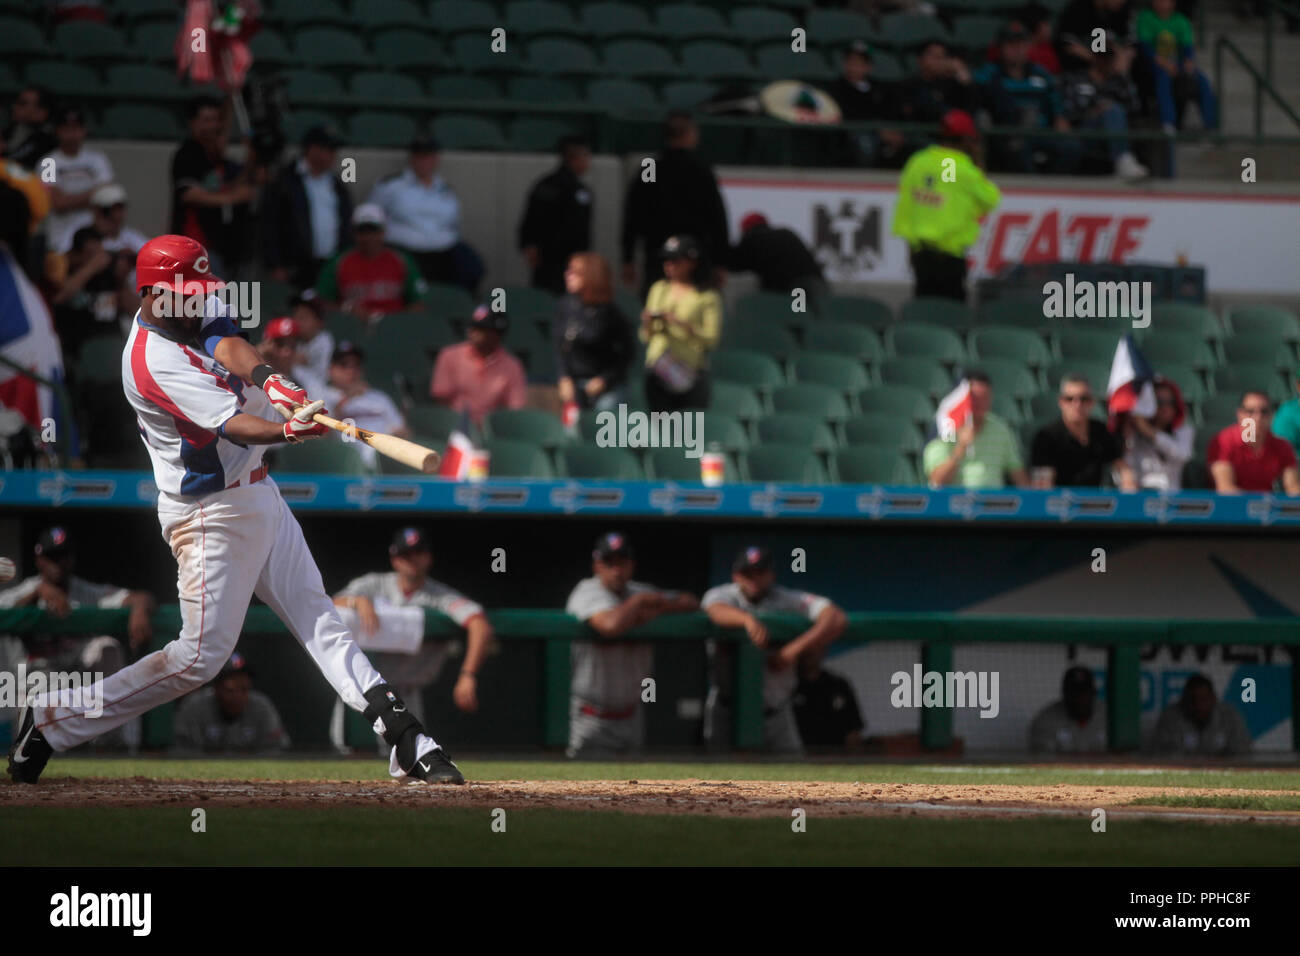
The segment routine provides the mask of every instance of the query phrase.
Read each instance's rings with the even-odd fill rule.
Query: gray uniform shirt
[[[1107,746],[1106,719],[1103,710],[1095,707],[1091,718],[1086,724],[1081,725],[1066,712],[1064,701],[1058,701],[1041,710],[1032,721],[1029,734],[1030,751],[1037,753],[1103,753]]]
[[[756,603],[749,601],[736,583],[732,582],[714,587],[706,592],[700,605],[706,612],[711,605],[722,604],[737,608],[751,614],[780,613],[798,614],[813,622],[831,603],[827,598],[806,592],[774,585],[764,597]],[[730,698],[734,668],[734,648],[730,643],[711,641],[707,643],[711,681],[724,698]],[[779,671],[764,670],[764,707],[769,708],[780,707],[789,702],[797,685],[798,678],[797,669],[792,667]],[[729,701],[723,701],[725,706],[730,706]]]
[[[571,646],[571,694],[583,702],[605,710],[617,711],[633,708],[640,704],[641,682],[652,675],[653,663],[652,646],[648,643],[615,639],[596,642],[574,642]],[[597,614],[614,608],[636,593],[661,591],[645,583],[630,581],[624,594],[618,595],[608,589],[595,576],[580,581],[568,598],[566,612],[584,622]]]
[[[1157,752],[1196,755],[1231,755],[1248,753],[1252,748],[1253,741],[1239,712],[1229,704],[1219,701],[1212,712],[1210,720],[1204,729],[1198,729],[1183,713],[1178,703],[1168,707],[1161,715],[1157,723],[1154,736],[1154,746]]]
[[[174,749],[190,751],[229,751],[253,753],[278,751],[287,748],[290,743],[275,706],[266,695],[256,690],[250,691],[246,709],[238,718],[229,722],[218,709],[214,688],[208,686],[197,691],[183,702],[174,722]]]
[[[74,575],[69,575],[65,587],[69,605],[72,609],[85,608],[117,609],[125,606],[130,594],[130,590],[111,585],[94,583]],[[90,639],[92,635],[30,635],[23,640],[29,655],[33,657],[55,657]],[[0,591],[0,607],[14,607],[31,596],[40,585],[41,577],[37,574],[10,588]],[[46,609],[46,602],[41,598],[36,605],[39,609]]]

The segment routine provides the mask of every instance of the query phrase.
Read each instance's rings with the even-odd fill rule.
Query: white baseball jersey
[[[196,340],[184,341],[148,322],[137,312],[123,353],[122,377],[125,394],[135,412],[142,437],[151,457],[156,485],[162,495],[188,499],[199,498],[246,481],[250,473],[261,468],[265,445],[241,445],[225,437],[224,426],[236,413],[245,412],[273,421],[281,420],[261,389],[249,386],[210,356],[209,351],[222,336],[237,334],[232,322],[219,313],[205,321]]]

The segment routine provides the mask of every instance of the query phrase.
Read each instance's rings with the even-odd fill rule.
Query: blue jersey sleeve
[[[210,356],[215,358],[214,350],[217,344],[222,338],[239,334],[237,327],[231,318],[223,314],[208,319],[200,330],[199,339],[205,352]]]

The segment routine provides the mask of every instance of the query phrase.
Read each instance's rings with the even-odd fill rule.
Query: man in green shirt
[[[1024,487],[1029,484],[1016,436],[1006,421],[992,411],[992,386],[986,374],[972,370],[966,377],[970,388],[971,410],[967,420],[954,436],[941,436],[930,441],[923,450],[923,470],[931,487],[954,485],[971,488],[996,488],[1006,486],[1008,477],[1013,485]]]
[[[1274,416],[1271,428],[1273,434],[1287,441],[1296,449],[1300,449],[1300,397],[1294,397],[1280,405]],[[1300,377],[1297,377],[1294,383],[1298,394],[1300,392]]]
[[[973,156],[979,156],[979,136],[970,114],[960,110],[949,110],[941,120],[940,142],[917,152],[908,160],[901,174],[892,232],[908,242],[915,281],[914,296],[939,296],[965,301],[966,251],[978,238],[980,220],[998,205],[1001,197],[998,188],[985,177]]]

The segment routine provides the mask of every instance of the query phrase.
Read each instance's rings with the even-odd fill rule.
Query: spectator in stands
[[[574,255],[591,248],[592,194],[584,179],[591,167],[591,147],[582,137],[566,136],[559,143],[559,167],[533,184],[528,197],[518,233],[519,247],[531,271],[532,286],[563,295],[566,289],[565,270]]]
[[[627,384],[629,369],[636,355],[635,331],[631,322],[613,301],[612,271],[608,261],[597,253],[583,252],[571,257],[564,276],[567,293],[557,304],[553,330],[559,397],[564,404],[574,403],[581,409],[612,410],[627,400]]]
[[[635,569],[634,552],[622,533],[612,531],[598,538],[592,556],[592,576],[579,581],[569,596],[565,612],[586,623],[597,639],[571,643],[570,739],[566,754],[572,758],[601,758],[638,752],[644,745],[644,715],[641,707],[642,681],[653,676],[652,644],[627,640],[629,632],[666,614],[697,612],[700,602],[688,593],[663,590],[632,579]]]
[[[119,313],[138,304],[137,297],[130,295],[126,281],[132,270],[132,257],[127,253],[112,253],[103,248],[102,237],[90,226],[77,230],[65,259],[66,268],[61,275],[56,275],[57,285],[50,299],[57,333],[65,355],[75,358],[85,340],[101,335],[121,335],[122,331],[118,323]]]
[[[825,294],[826,289],[821,267],[805,244],[792,229],[772,227],[765,216],[757,212],[751,212],[740,221],[741,239],[732,251],[726,265],[731,272],[756,272],[762,290],[788,294],[797,288],[803,289],[813,305]]]
[[[114,177],[112,166],[106,156],[99,151],[85,148],[87,132],[84,113],[79,107],[69,106],[57,110],[55,130],[58,147],[44,157],[52,162],[54,179],[49,184],[52,212],[47,223],[47,244],[50,251],[63,254],[71,245],[73,235],[78,229],[92,224],[91,199],[97,189],[112,182]]]
[[[655,178],[647,182],[641,169],[634,174],[625,198],[621,243],[623,283],[630,288],[635,287],[637,249],[641,249],[644,266],[641,290],[643,295],[664,275],[658,252],[672,235],[691,235],[698,238],[697,247],[705,270],[710,271],[729,248],[728,227],[725,206],[713,171],[697,152],[700,136],[698,125],[688,113],[672,112],[665,123],[664,148],[655,160]]]
[[[654,412],[707,407],[710,393],[708,357],[719,341],[723,314],[722,300],[717,291],[709,287],[706,268],[701,262],[702,250],[694,238],[689,236],[670,236],[661,250],[665,278],[657,280],[649,290],[641,317],[640,339],[647,344],[645,390],[648,407]]]
[[[1137,92],[1132,82],[1118,67],[1118,54],[1111,52],[1096,53],[1084,66],[1069,68],[1061,80],[1065,115],[1073,127],[1087,129],[1104,129],[1116,133],[1127,133],[1129,117],[1138,107]],[[1131,151],[1127,138],[1117,136],[1104,141],[1104,149],[1114,174],[1129,180],[1142,179],[1149,175],[1149,170],[1137,160]],[[1108,39],[1107,51],[1113,51],[1113,39]],[[1101,152],[1103,146],[1096,146],[1093,152]]]
[[[387,314],[420,307],[428,287],[409,254],[385,244],[385,212],[380,206],[366,202],[357,207],[352,217],[355,246],[329,260],[322,269],[315,290],[326,303],[340,305],[342,310],[356,316],[363,324],[377,321]]]
[[[1028,61],[1031,36],[1016,23],[1002,29],[998,62],[984,65],[974,74],[984,107],[996,126],[1017,127],[1028,132],[1026,136],[998,137],[991,144],[991,167],[1003,171],[1029,173],[1044,168],[1056,173],[1069,173],[1076,163],[1078,151],[1077,141],[1037,137],[1027,131],[1050,128],[1060,132],[1069,132],[1070,125],[1063,115],[1061,99],[1054,78],[1043,68]]]
[[[501,345],[510,324],[506,313],[493,311],[485,304],[475,309],[466,331],[466,341],[442,349],[437,356],[430,385],[430,395],[434,401],[467,413],[473,423],[478,426],[493,410],[523,408],[527,402],[527,378],[523,363]]]
[[[324,380],[328,378],[328,371],[335,344],[333,335],[324,325],[325,304],[314,289],[305,288],[290,300],[290,317],[295,321],[299,332],[298,355],[293,378],[299,380],[299,373],[304,370],[308,377]]]
[[[1041,478],[1042,485],[1061,487],[1100,487],[1109,472],[1113,475],[1119,488],[1127,492],[1137,490],[1137,482],[1132,470],[1123,458],[1123,447],[1119,438],[1111,433],[1103,422],[1090,416],[1096,400],[1085,376],[1072,372],[1062,377],[1057,398],[1062,418],[1041,428],[1034,437],[1031,453],[1031,465],[1035,470],[1050,469],[1051,479]]]
[[[220,100],[210,96],[201,96],[190,102],[187,111],[189,135],[174,155],[171,162],[172,208],[170,231],[194,239],[204,245],[209,254],[211,273],[229,278],[244,259],[247,246],[248,208],[256,193],[250,178],[251,172],[224,158],[225,124]]]
[[[1061,73],[1061,64],[1052,36],[1051,12],[1039,3],[1031,2],[1026,8],[1021,18],[1022,24],[1031,37],[1031,41],[1028,53],[1028,62],[1035,64],[1055,77]]]
[[[977,93],[971,73],[959,56],[952,55],[943,41],[933,40],[923,44],[918,54],[916,75],[903,83],[900,93],[900,115],[903,120],[915,123],[938,123],[951,110],[973,111],[977,103]]]
[[[252,673],[242,655],[236,651],[210,684],[185,698],[178,708],[173,731],[173,751],[177,753],[203,752],[210,753],[272,754],[286,750],[291,745],[277,710],[268,696],[252,688]]]
[[[52,8],[53,19],[57,23],[81,20],[102,23],[107,22],[108,17],[103,0],[49,0],[48,6]]]
[[[48,90],[38,86],[26,86],[17,93],[10,110],[9,123],[4,132],[7,158],[29,170],[34,170],[39,160],[56,147],[57,141],[51,124],[54,102]]]
[[[1132,12],[1132,0],[1072,0],[1061,13],[1057,25],[1057,49],[1063,72],[1086,71],[1097,55],[1094,51],[1094,30],[1101,29],[1105,30],[1104,55],[1114,57],[1114,66],[1117,73],[1128,79],[1133,59],[1133,49],[1128,42]]]
[[[842,120],[846,122],[882,121],[895,118],[897,111],[890,86],[872,78],[873,63],[871,49],[865,41],[858,40],[850,44],[843,54],[840,76],[826,90],[840,108]],[[893,167],[901,162],[905,136],[898,130],[879,130],[870,132],[849,134],[848,164],[855,165]]]
[[[1249,753],[1253,746],[1253,740],[1240,711],[1225,701],[1217,701],[1212,682],[1204,675],[1198,673],[1188,678],[1179,701],[1165,709],[1158,719],[1153,738],[1153,748],[1157,753],[1191,756],[1234,756]]]
[[[742,550],[733,560],[731,582],[711,588],[700,601],[701,607],[718,628],[743,629],[750,642],[765,654],[763,690],[764,726],[764,749],[773,753],[798,754],[804,749],[791,701],[798,681],[800,659],[806,654],[819,660],[828,646],[845,633],[848,621],[843,611],[827,598],[803,591],[789,589],[777,584],[770,550],[752,545]],[[714,748],[728,748],[733,739],[735,646],[728,642],[709,641],[706,646],[709,659],[710,685],[705,711],[704,736],[706,744]],[[767,630],[758,614],[795,614],[810,621],[812,625],[790,641],[772,647]]]
[[[343,341],[334,349],[329,370],[329,384],[321,397],[325,400],[327,413],[340,420],[348,420],[363,429],[406,437],[410,434],[403,415],[388,394],[371,386],[365,378],[363,349],[351,342]],[[373,448],[362,443],[354,443],[363,460],[372,467],[376,461],[376,454]],[[345,436],[335,431],[341,441]]]
[[[1028,483],[1016,434],[1003,418],[992,411],[993,389],[987,374],[973,369],[965,375],[970,391],[970,414],[954,436],[935,437],[925,446],[922,457],[922,469],[931,487],[955,486],[974,488],[999,488],[1009,483],[1022,487]]]
[[[133,258],[148,239],[142,233],[126,225],[127,203],[127,194],[124,188],[115,182],[97,188],[91,198],[92,226],[100,234],[103,247],[111,253],[127,253]]]
[[[452,588],[428,576],[434,558],[428,537],[420,528],[408,527],[397,530],[388,549],[391,571],[369,573],[350,581],[333,600],[336,605],[356,613],[362,642],[382,632],[385,612],[394,608],[417,607],[438,611],[464,630],[466,641],[465,653],[452,694],[457,709],[470,714],[478,710],[477,675],[485,663],[494,634],[483,607]],[[423,640],[413,653],[367,651],[369,658],[407,703],[415,717],[424,722],[423,690],[437,680],[452,648],[446,640]]]
[[[0,160],[0,240],[6,244],[28,279],[38,286],[45,282],[45,250],[43,236],[37,234],[41,224],[51,211],[49,193],[38,177],[17,162],[7,158]],[[0,156],[5,154],[5,141],[0,137]]]
[[[387,222],[388,235],[393,245],[410,255],[427,281],[458,285],[473,293],[482,279],[484,268],[478,253],[462,240],[460,200],[439,171],[441,146],[433,137],[421,136],[411,142],[407,169],[379,181],[372,191],[368,201],[383,209]]]
[[[1243,491],[1272,492],[1279,480],[1286,495],[1300,495],[1300,474],[1294,449],[1289,443],[1269,431],[1273,411],[1271,399],[1262,391],[1248,390],[1242,396],[1237,413],[1238,422],[1223,429],[1211,440],[1207,450],[1207,460],[1216,491],[1220,493],[1235,493]]]
[[[899,192],[891,232],[906,241],[909,246],[915,296],[940,296],[965,302],[966,252],[978,237],[980,221],[1002,201],[999,189],[981,172],[979,135],[970,114],[952,109],[941,120],[940,142],[917,152],[907,162],[900,177]]]
[[[1293,384],[1297,394],[1281,404],[1272,420],[1271,430],[1272,434],[1288,442],[1294,449],[1300,446],[1300,373],[1294,377]]]
[[[1137,17],[1136,30],[1139,49],[1147,64],[1153,83],[1161,123],[1166,132],[1182,128],[1185,104],[1192,99],[1196,99],[1204,128],[1216,129],[1218,125],[1218,108],[1217,99],[1206,75],[1200,71],[1196,59],[1195,38],[1191,22],[1183,14],[1176,12],[1174,0],[1152,0],[1151,8],[1142,10]]]
[[[315,376],[309,368],[295,365],[302,334],[297,321],[290,317],[282,316],[271,320],[267,325],[258,351],[275,372],[298,383],[312,399],[324,397],[326,388],[325,381]]]
[[[850,682],[839,674],[822,667],[822,653],[801,654],[799,665],[799,680],[791,700],[800,738],[808,750],[858,751],[863,747],[865,726],[856,695]]]
[[[353,203],[349,190],[338,174],[337,159],[340,140],[332,130],[323,126],[312,126],[302,137],[300,158],[294,163],[288,164],[266,191],[262,206],[264,258],[272,279],[304,286],[314,282],[325,264],[351,244],[352,213]]]
[[[1092,671],[1085,667],[1076,665],[1066,671],[1062,680],[1062,698],[1047,706],[1034,717],[1029,730],[1029,750],[1036,754],[1061,754],[1104,753],[1107,748],[1107,723],[1105,713],[1096,709],[1096,689]]]
[[[1177,384],[1158,376],[1154,388],[1157,406],[1154,417],[1131,415],[1125,416],[1122,432],[1126,447],[1125,460],[1142,488],[1173,492],[1181,490],[1183,468],[1192,457],[1195,429],[1187,419],[1187,409]]]

